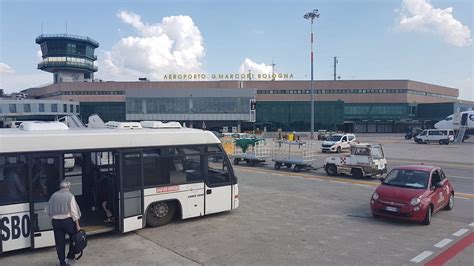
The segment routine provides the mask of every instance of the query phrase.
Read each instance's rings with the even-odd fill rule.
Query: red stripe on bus
[[[434,258],[425,264],[425,266],[429,266],[442,265],[444,264],[454,257],[459,253],[469,246],[474,243],[474,231],[467,236],[462,239],[452,246]]]

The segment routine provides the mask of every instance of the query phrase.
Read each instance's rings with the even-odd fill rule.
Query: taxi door
[[[434,170],[431,175],[431,181],[430,185],[431,193],[431,201],[434,205],[434,209],[437,210],[445,205],[445,200],[446,196],[445,189],[443,186],[439,187],[436,186],[436,184],[442,181],[441,178],[440,174],[438,170]]]

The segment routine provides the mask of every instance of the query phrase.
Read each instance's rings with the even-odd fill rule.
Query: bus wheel
[[[161,226],[169,223],[173,219],[176,209],[176,201],[162,201],[160,202],[156,202],[151,204],[148,208],[146,216],[146,222],[148,226],[153,227]]]

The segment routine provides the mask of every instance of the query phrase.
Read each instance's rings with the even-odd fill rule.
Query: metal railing
[[[66,38],[84,41],[90,42],[98,47],[99,45],[100,44],[96,41],[88,37],[80,36],[76,35],[64,34],[42,34],[36,38],[36,42],[38,42],[42,39],[47,38]]]
[[[60,61],[54,62],[42,62],[38,64],[38,69],[41,69],[49,67],[70,67],[86,69],[96,72],[98,69],[98,67],[90,64],[84,63],[74,62],[68,61],[58,62]]]

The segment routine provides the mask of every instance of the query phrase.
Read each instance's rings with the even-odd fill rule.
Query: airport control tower
[[[95,49],[99,47],[99,43],[92,38],[65,34],[42,34],[36,38],[36,43],[40,45],[42,54],[43,61],[38,64],[38,69],[49,72],[54,74],[54,83],[69,82],[84,82],[93,81],[94,77],[94,73],[99,69],[94,64],[98,57],[94,54]]]

